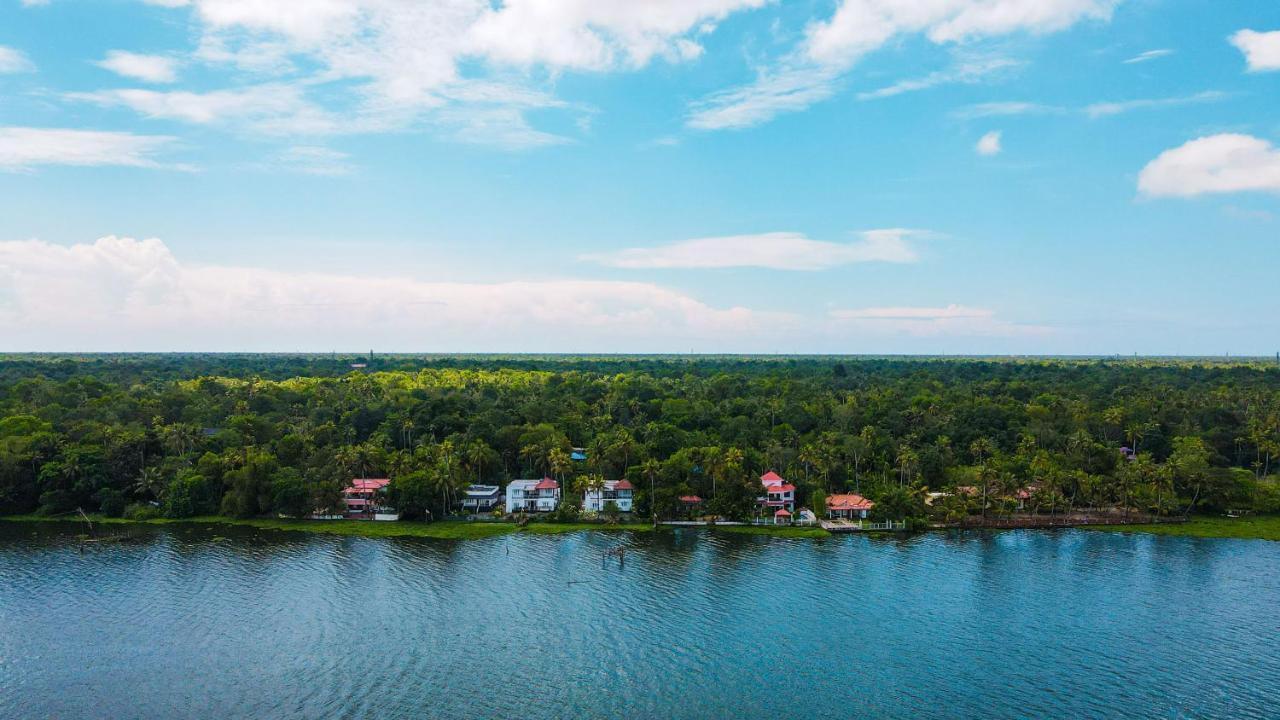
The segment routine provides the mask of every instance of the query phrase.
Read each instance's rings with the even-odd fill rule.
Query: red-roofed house
[[[774,524],[790,524],[793,514],[784,508],[779,508],[774,514]]]
[[[857,494],[834,494],[826,497],[826,508],[828,517],[839,519],[859,519],[866,518],[868,511],[874,507],[874,503]]]
[[[602,512],[608,503],[613,502],[620,512],[632,512],[634,486],[625,479],[615,481],[607,481],[602,489],[589,489],[584,492],[583,510],[589,512]]]
[[[758,503],[767,508],[784,508],[790,511],[795,510],[795,496],[796,488],[774,472],[770,471],[761,476],[760,480],[766,495],[758,499]]]
[[[394,509],[387,507],[383,504],[383,497],[390,480],[385,478],[362,478],[353,480],[350,486],[344,489],[343,494],[346,511],[345,517],[355,519],[398,520],[399,516]]]

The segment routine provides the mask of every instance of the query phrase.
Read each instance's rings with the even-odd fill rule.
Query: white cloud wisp
[[[794,271],[814,271],[854,263],[876,262],[909,263],[918,260],[918,254],[907,240],[911,236],[929,234],[905,229],[881,229],[862,232],[859,242],[839,243],[811,239],[801,233],[781,232],[693,239],[650,248],[631,248],[612,253],[583,255],[580,259],[619,268],[634,269],[697,269],[750,267]]]

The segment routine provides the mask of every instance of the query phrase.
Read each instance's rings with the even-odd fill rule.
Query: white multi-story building
[[[620,512],[631,512],[633,503],[633,487],[626,479],[614,481],[607,481],[602,489],[595,490],[589,489],[584,493],[583,511],[601,513],[609,502],[614,502]]]
[[[561,496],[559,484],[551,478],[544,478],[540,480],[528,479],[513,480],[506,486],[506,509],[507,513],[528,512],[553,512],[557,507]]]
[[[795,510],[795,499],[796,487],[771,470],[760,477],[760,481],[766,495],[758,498],[758,503],[765,508],[773,510],[784,509],[790,512]]]

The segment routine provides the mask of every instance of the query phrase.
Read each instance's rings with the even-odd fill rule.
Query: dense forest
[[[772,468],[798,485],[800,504],[818,507],[825,493],[853,491],[874,500],[878,517],[947,520],[1014,511],[1018,490],[1027,491],[1023,511],[1044,513],[1094,506],[1172,515],[1229,510],[1280,511],[1280,366],[1266,360],[1052,359],[773,357],[362,356],[310,355],[0,355],[0,513],[99,512],[110,516],[303,515],[341,505],[341,489],[353,477],[390,477],[390,500],[408,517],[441,518],[449,515],[466,484],[551,475],[573,491],[625,476],[636,486],[636,515],[670,517],[682,512],[678,497],[694,494],[706,499],[706,511],[737,519],[754,514],[759,474]],[[576,517],[574,491],[557,516]],[[586,461],[570,459],[573,447],[585,450]]]

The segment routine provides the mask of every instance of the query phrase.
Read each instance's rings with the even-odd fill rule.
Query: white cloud
[[[160,167],[154,156],[172,142],[174,138],[166,136],[136,135],[132,133],[20,127],[0,127],[0,170],[23,170],[43,165]]]
[[[25,54],[21,51],[11,47],[0,45],[0,74],[11,74],[31,72],[35,70],[35,66]]]
[[[122,76],[152,83],[173,83],[177,78],[177,64],[175,60],[167,56],[139,54],[120,50],[112,50],[107,53],[106,57],[94,64]]]
[[[1096,118],[1115,115],[1142,109],[1155,109],[1221,101],[1229,96],[1225,93],[1217,91],[1205,91],[1194,95],[1179,97],[1148,99],[1137,99],[1125,101],[1094,103],[1084,108],[1085,114],[1092,118]]]
[[[687,124],[698,129],[739,128],[761,123],[781,113],[802,109],[834,94],[836,81],[863,57],[901,35],[921,34],[935,44],[952,44],[1022,32],[1041,34],[1062,30],[1086,19],[1108,20],[1117,0],[885,0],[842,0],[831,19],[809,24],[803,41],[773,67],[760,71],[755,83],[716,93],[692,104]]]
[[[758,337],[776,323],[790,322],[786,316],[757,313],[742,307],[716,309],[679,292],[648,283],[575,280],[487,283],[436,282],[404,277],[286,272],[246,267],[187,265],[176,258],[162,241],[107,237],[92,243],[62,246],[39,241],[0,242],[0,284],[10,289],[7,299],[0,299],[0,349],[133,349],[180,350],[216,349],[321,350],[358,344],[413,350],[587,350],[637,351],[660,346],[667,350],[686,349],[701,337],[732,343],[737,336]]]
[[[1129,58],[1123,61],[1124,64],[1137,64],[1147,62],[1172,55],[1175,52],[1171,49],[1153,49]]]
[[[840,309],[831,311],[829,315],[847,330],[881,333],[892,333],[916,336],[981,336],[990,337],[1039,336],[1051,333],[1053,329],[1040,325],[1019,324],[997,318],[992,310],[952,304],[944,307],[875,307],[855,309]]]
[[[1016,116],[1057,113],[1062,112],[1062,108],[1048,105],[1023,101],[998,101],[972,105],[961,108],[951,113],[954,117],[965,119],[977,119],[991,117]]]
[[[983,135],[975,145],[975,151],[979,154],[985,156],[993,156],[998,154],[1002,151],[1002,147],[1001,143],[1002,135],[1001,131],[992,131]]]
[[[125,106],[149,118],[173,120],[203,125],[224,124],[243,126],[271,134],[325,134],[335,132],[340,127],[353,131],[360,125],[349,119],[347,124],[308,101],[299,86],[283,83],[250,86],[240,89],[203,92],[126,89],[67,94],[66,98],[106,106]]]
[[[1280,31],[1260,32],[1249,29],[1242,29],[1230,37],[1230,42],[1240,50],[1245,56],[1248,69],[1252,72],[1260,72],[1280,70]]]
[[[800,233],[785,232],[693,239],[651,248],[632,248],[612,253],[584,255],[581,259],[621,268],[635,269],[658,268],[671,269],[754,267],[782,270],[808,271],[819,270],[852,263],[873,262],[909,263],[918,260],[918,255],[907,241],[908,236],[929,234],[905,229],[881,229],[861,232],[861,241],[842,243],[813,240]]]
[[[876,90],[858,93],[857,100],[870,100],[891,97],[905,93],[928,89],[939,85],[960,83],[965,84],[977,83],[997,73],[1019,67],[1023,64],[1007,58],[977,58],[960,62],[948,70],[937,71],[923,77],[904,80]]]
[[[1141,170],[1138,186],[1142,194],[1154,197],[1168,196],[1189,197],[1203,194],[1260,191],[1280,192],[1280,150],[1265,140],[1242,134],[1220,134],[1196,139],[1162,153]]]
[[[263,164],[264,169],[282,169],[312,175],[336,177],[351,174],[355,169],[349,162],[350,156],[346,153],[321,146],[293,146],[275,154],[268,163]]]
[[[657,60],[675,63],[689,61],[702,53],[700,38],[731,13],[764,5],[770,0],[604,0],[561,2],[541,0],[432,0],[292,0],[286,3],[257,0],[190,0],[191,17],[198,27],[199,43],[195,56],[207,63],[231,65],[257,75],[265,87],[289,83],[312,104],[323,94],[326,110],[345,119],[354,118],[360,131],[407,127],[422,119],[440,124],[457,139],[519,148],[562,142],[566,139],[532,128],[525,115],[533,107],[581,111],[564,103],[522,104],[519,94],[550,83],[563,71],[598,72],[639,68]],[[512,92],[478,101],[466,99],[478,86],[506,86]],[[245,89],[233,88],[220,93],[243,93]]]
[[[838,69],[816,66],[798,65],[763,71],[753,84],[717,92],[691,105],[686,124],[693,129],[708,130],[745,128],[765,122],[779,114],[801,110],[832,96],[835,92],[834,83],[841,73]]]

